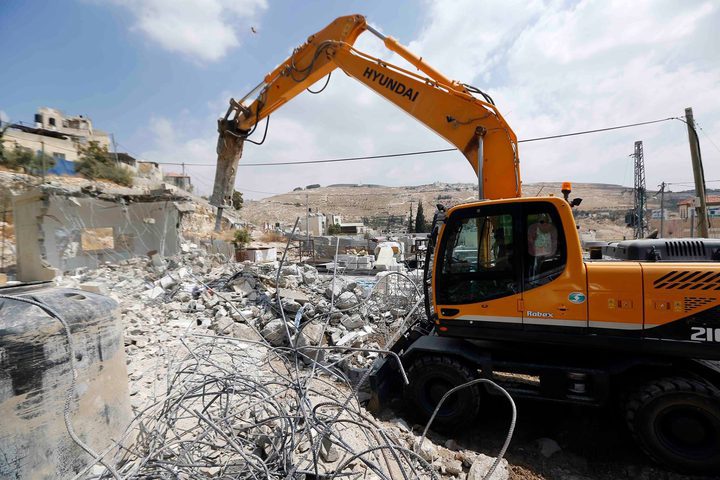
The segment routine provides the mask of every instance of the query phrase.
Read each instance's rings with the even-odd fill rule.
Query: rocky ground
[[[119,301],[124,327],[132,406],[138,416],[136,441],[120,472],[129,478],[231,478],[240,471],[255,470],[257,478],[284,478],[288,471],[315,473],[341,471],[353,478],[407,478],[481,479],[492,465],[505,439],[511,415],[506,401],[488,397],[478,423],[448,437],[431,431],[424,442],[421,437],[424,426],[405,423],[402,406],[373,416],[364,407],[368,394],[358,380],[393,336],[418,314],[413,308],[420,299],[411,278],[394,275],[381,280],[324,275],[310,266],[287,262],[282,266],[229,263],[222,255],[210,255],[188,243],[180,256],[164,259],[135,259],[64,277],[62,285],[102,291]],[[505,459],[498,465],[492,479],[689,479],[654,466],[638,451],[613,410],[579,409],[519,401],[517,427]]]

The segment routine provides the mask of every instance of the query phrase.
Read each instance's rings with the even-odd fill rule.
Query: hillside
[[[314,212],[342,215],[344,221],[362,221],[372,226],[383,226],[390,222],[405,222],[411,207],[416,211],[418,202],[422,201],[427,217],[431,215],[435,205],[439,203],[448,206],[476,199],[476,186],[472,184],[457,184],[435,183],[427,185],[400,187],[391,187],[372,185],[339,185],[307,189],[270,197],[257,201],[247,201],[241,215],[246,220],[257,225],[279,222],[285,224],[292,223],[296,217],[305,215],[305,204]],[[579,183],[573,186],[573,197],[584,198],[580,210],[587,212],[624,211],[632,206],[632,189],[618,185]],[[551,194],[560,195],[560,183],[536,183],[523,185],[524,195],[530,196]]]

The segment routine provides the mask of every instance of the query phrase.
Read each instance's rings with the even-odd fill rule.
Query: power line
[[[695,125],[700,129],[703,134],[712,145],[720,152],[720,147],[716,144],[715,143],[704,130],[700,124],[695,119]]]
[[[240,163],[238,167],[279,166],[332,163],[379,159],[410,156],[452,152],[458,150],[455,148],[440,149],[406,152],[367,156],[347,157],[331,159],[288,162],[244,163]],[[518,143],[524,143],[554,139],[608,131],[646,125],[679,119],[678,117],[669,117],[667,118],[602,128],[549,136],[531,138],[527,139],[519,140]],[[216,166],[216,164],[211,164],[185,163],[186,167],[194,166],[211,167]],[[182,165],[182,163],[170,162],[153,162],[164,165]]]
[[[666,185],[692,185],[696,184],[692,181],[687,181],[689,182],[666,182]],[[720,179],[716,180],[706,180],[705,183],[716,183],[720,182]]]
[[[668,118],[622,125],[597,129],[589,130],[557,135],[533,138],[529,139],[519,140],[518,143],[524,143],[544,140],[561,138],[586,134],[602,132],[639,126],[653,124],[673,120],[680,119],[677,117],[668,117]]]

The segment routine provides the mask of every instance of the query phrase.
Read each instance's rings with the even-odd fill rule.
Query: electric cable
[[[246,163],[240,163],[237,167],[252,167],[318,164],[368,160],[422,155],[452,152],[457,151],[457,148],[443,148],[427,150],[395,153],[365,156],[347,157],[329,159],[286,162]],[[670,117],[662,119],[621,125],[609,127],[581,131],[549,136],[537,137],[518,140],[518,143],[525,143],[555,139],[575,136],[609,131],[659,123],[672,120],[680,120],[680,117]],[[200,164],[189,164],[185,163],[185,166],[216,166],[216,163]],[[184,163],[176,162],[152,162],[154,163],[172,165],[181,165]]]

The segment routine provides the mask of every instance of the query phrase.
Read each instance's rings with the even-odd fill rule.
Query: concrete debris
[[[267,323],[263,328],[261,332],[263,337],[273,346],[282,346],[288,343],[288,336],[287,332],[291,332],[294,327],[293,325],[280,319],[274,319]]]
[[[347,402],[357,391],[353,388],[378,356],[377,349],[384,349],[411,312],[418,317],[419,281],[386,272],[375,277],[350,277],[320,273],[310,265],[284,265],[278,272],[278,263],[229,262],[223,254],[211,254],[196,245],[183,243],[176,255],[164,257],[152,252],[146,258],[133,258],[64,276],[62,285],[106,292],[118,300],[124,325],[132,406],[139,414],[150,403],[158,408],[142,415],[142,441],[132,449],[141,457],[126,459],[126,478],[167,478],[162,466],[170,466],[177,478],[239,477],[286,478],[290,464],[299,471],[313,472],[313,459],[317,459],[320,476],[341,467],[343,476],[350,478],[481,478],[494,459],[482,456],[477,459],[454,443],[440,446],[427,439],[422,444],[408,424],[399,418],[386,422],[374,419],[359,403],[366,395]],[[394,461],[377,463],[375,453],[359,453],[387,442],[392,444]],[[507,478],[507,461],[500,465],[491,479]],[[348,464],[342,463],[356,453],[361,457]],[[240,451],[228,438],[244,442]],[[347,351],[342,347],[360,347],[362,351]],[[287,445],[296,445],[293,452],[287,451]],[[313,405],[327,405],[314,412]],[[333,374],[339,367],[345,375]]]
[[[337,297],[336,302],[336,306],[342,310],[346,310],[352,308],[358,304],[358,300],[356,295],[352,292],[347,291],[342,293]]]
[[[482,454],[478,454],[473,463],[467,475],[467,480],[484,480],[486,476],[496,459],[492,457]],[[508,463],[506,459],[502,459],[493,473],[487,480],[508,480],[509,476]]]

